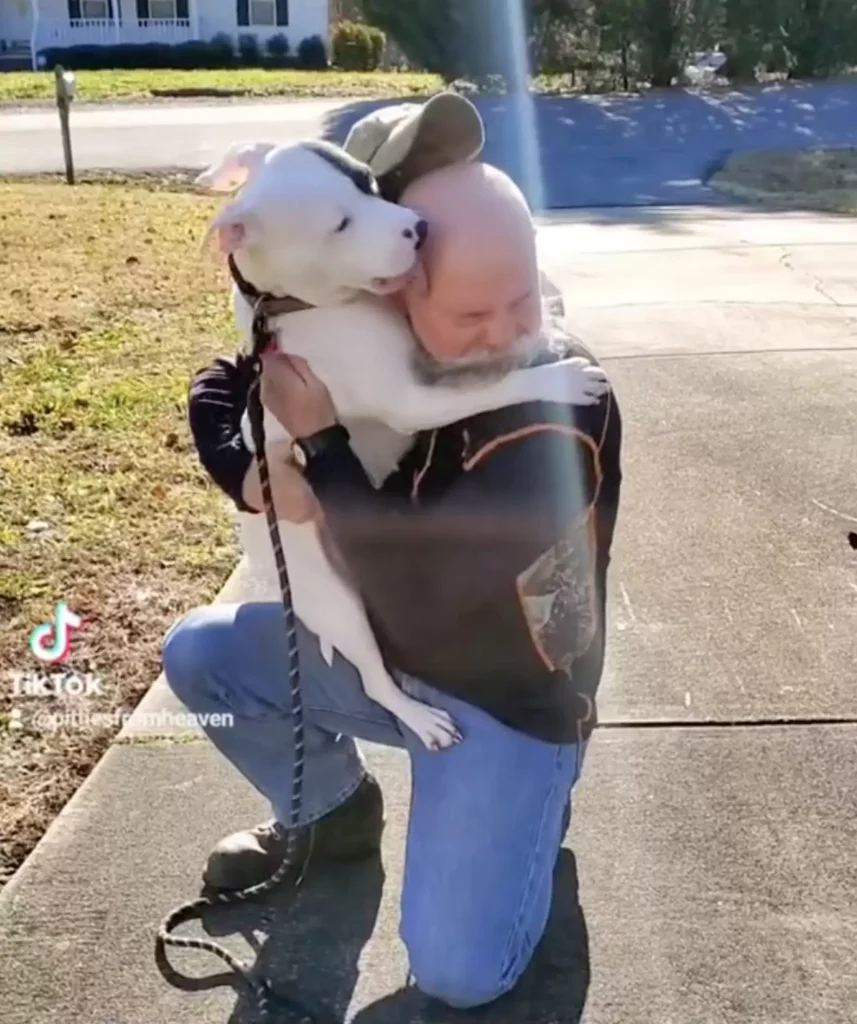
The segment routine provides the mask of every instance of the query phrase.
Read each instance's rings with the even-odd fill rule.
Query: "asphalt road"
[[[516,992],[477,1017],[501,1024],[853,1024],[857,992],[857,725],[829,723],[857,717],[857,556],[846,540],[857,519],[854,439],[857,433],[857,231],[852,220],[796,214],[769,216],[734,210],[651,209],[556,218],[539,232],[543,265],[566,293],[573,326],[592,346],[613,378],[624,419],[624,492],[610,577],[608,661],[600,698],[602,725],[591,742],[568,839],[558,861],[552,921],[532,967]],[[213,979],[171,989],[152,963],[153,933],[165,912],[198,892],[200,864],[216,839],[267,816],[262,802],[209,744],[184,733],[169,742],[131,725],[0,897],[0,975],[4,1024],[111,1024],[250,1024],[248,995]],[[441,1012],[404,986],[407,967],[397,932],[409,792],[408,762],[402,753],[368,747],[369,765],[383,783],[388,819],[382,860],[310,874],[301,890],[209,918],[207,927],[286,992],[296,981],[303,998],[322,1001],[349,1024],[447,1024],[474,1016]],[[223,967],[209,956],[191,953],[172,958],[181,971],[209,979]],[[141,711],[176,706],[161,683],[147,695]],[[238,573],[225,599],[240,600],[245,591]]]
[[[512,99],[488,98],[478,100],[487,125],[486,159],[507,169],[524,187],[536,208],[694,204],[723,202],[703,184],[712,168],[733,149],[857,146],[857,85],[847,81],[716,92],[670,91],[642,97],[605,97]],[[382,104],[373,101],[307,101],[183,105],[161,104],[132,108],[76,108],[72,114],[76,160],[80,168],[204,167],[234,142],[271,138],[288,143],[323,133],[340,142],[355,119]],[[57,117],[55,111],[32,111],[24,113],[0,113],[0,173],[61,170],[62,159]]]

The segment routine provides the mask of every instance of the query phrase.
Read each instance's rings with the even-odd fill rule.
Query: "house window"
[[[250,24],[256,26],[276,26],[276,7],[275,0],[250,0],[249,6],[250,20]]]
[[[289,5],[288,0],[236,0],[237,26],[242,27],[270,27],[287,26],[289,22]]]
[[[176,0],[149,0],[149,18],[155,20],[174,20],[178,18]]]
[[[105,20],[109,18],[110,14],[108,0],[82,0],[80,10],[80,17],[87,20]]]

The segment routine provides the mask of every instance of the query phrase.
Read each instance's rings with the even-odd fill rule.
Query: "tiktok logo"
[[[54,622],[41,625],[34,629],[29,640],[30,650],[36,658],[45,663],[51,664],[64,662],[70,654],[72,631],[78,629],[82,623],[82,619],[71,610],[66,602],[60,601],[56,606]]]

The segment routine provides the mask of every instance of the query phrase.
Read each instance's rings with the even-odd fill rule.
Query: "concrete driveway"
[[[601,701],[603,726],[593,738],[567,844],[558,862],[552,922],[532,968],[516,993],[477,1017],[502,1024],[853,1024],[857,995],[857,701],[857,556],[845,539],[857,519],[854,440],[857,435],[857,229],[846,219],[708,210],[641,210],[630,214],[590,212],[548,223],[540,235],[545,266],[567,294],[573,325],[594,347],[614,379],[625,420],[625,489],[609,597],[609,654]],[[162,914],[197,891],[201,861],[219,836],[263,818],[266,809],[207,743],[185,734],[172,743],[134,726],[113,749],[0,899],[0,979],[5,1024],[243,1022],[254,1020],[247,998],[214,978],[183,992],[166,986],[152,964],[152,937]],[[311,873],[300,893],[282,892],[267,909],[250,906],[213,918],[208,926],[286,991],[296,980],[303,998],[332,1007],[335,1020],[371,1024],[445,1024],[474,1017],[443,1012],[405,989],[406,965],[397,931],[408,795],[408,764],[403,755],[369,747],[370,764],[382,781],[390,819],[382,859],[331,874]],[[220,974],[220,963],[193,952],[174,961],[195,976]],[[143,704],[148,711],[172,702],[158,685]],[[227,597],[241,596],[240,574]]]
[[[477,101],[486,120],[488,143],[485,158],[507,169],[523,185],[537,209],[715,203],[726,201],[703,185],[711,169],[733,149],[857,145],[857,84],[848,81],[713,92],[668,91],[646,96],[514,99],[486,98]],[[72,116],[76,156],[80,168],[203,167],[234,142],[269,138],[290,142],[322,132],[341,142],[355,119],[382,103],[319,100],[206,105],[162,104],[133,108],[76,108]],[[56,113],[52,112],[0,113],[0,172],[60,170],[62,159]]]

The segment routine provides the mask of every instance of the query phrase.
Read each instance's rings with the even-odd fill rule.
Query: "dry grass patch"
[[[86,183],[73,189],[53,181],[0,183],[0,259],[5,271],[0,297],[0,783],[0,884],[23,859],[108,745],[114,730],[39,731],[26,716],[51,698],[11,698],[10,672],[44,670],[27,648],[32,628],[51,619],[56,601],[65,600],[85,621],[74,642],[67,669],[98,674],[103,681],[103,697],[82,699],[74,707],[103,712],[133,706],[158,674],[160,645],[167,627],[190,606],[210,600],[235,564],[237,550],[226,505],[198,465],[186,424],[186,393],[190,375],[217,354],[229,354],[236,344],[224,274],[198,247],[215,202],[191,193],[176,178]],[[24,729],[9,729],[12,707],[22,709]],[[34,520],[49,524],[45,533],[29,529]]]
[[[812,149],[797,151],[771,151],[738,153],[730,157],[724,168],[713,176],[709,183],[720,191],[745,200],[792,208],[857,214],[857,149]]]

